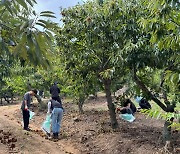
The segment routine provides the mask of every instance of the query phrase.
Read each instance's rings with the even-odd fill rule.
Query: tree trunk
[[[170,121],[165,121],[163,131],[163,138],[164,142],[172,140],[171,139],[171,127],[168,127],[172,124],[171,123]]]
[[[171,149],[172,151],[171,146],[171,129],[170,125],[172,124],[172,120],[170,121],[165,121],[163,131],[163,140],[165,144],[165,148],[164,146],[165,150],[167,150],[169,151]]]
[[[14,96],[12,95],[11,95],[11,102],[12,104],[14,100]]]
[[[40,95],[35,95],[35,96],[37,99],[38,103],[42,104],[42,99]]]
[[[98,96],[97,97],[97,92],[96,92],[92,95],[94,95],[95,99],[96,100]]]
[[[38,102],[38,109],[39,111],[43,111],[47,110],[47,104],[42,101],[42,97],[38,95],[35,95],[36,98]]]
[[[109,113],[111,121],[111,125],[113,129],[117,128],[118,127],[118,123],[116,118],[115,107],[113,103],[112,102],[111,90],[110,89],[111,84],[111,80],[104,80],[104,84],[106,96],[107,101],[108,105]]]
[[[79,113],[82,114],[84,113],[83,109],[83,105],[85,100],[84,98],[80,97],[78,103],[78,105]]]
[[[10,102],[9,98],[7,97],[9,96],[4,96],[4,100],[9,104]]]

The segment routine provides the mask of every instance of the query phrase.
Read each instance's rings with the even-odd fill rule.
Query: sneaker
[[[28,131],[32,131],[28,128],[24,128],[24,130]]]
[[[54,139],[58,139],[58,133],[53,133],[53,137]]]
[[[58,132],[57,134],[56,132],[54,138],[56,139],[60,138],[58,136]]]

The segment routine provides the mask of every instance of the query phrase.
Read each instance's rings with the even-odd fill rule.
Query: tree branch
[[[161,75],[160,87],[160,91],[161,90],[163,95],[164,101],[164,102],[167,104],[165,105],[170,104],[168,100],[166,92],[163,87],[163,85],[165,81],[164,76],[165,78],[165,72],[168,70],[172,70],[172,69],[174,66],[173,62],[171,65],[168,65],[170,66],[165,69],[164,70]]]
[[[169,112],[167,107],[158,99],[152,94],[144,84],[138,77],[136,73],[135,67],[133,70],[133,77],[136,83],[140,88],[141,89],[152,99],[155,103],[161,107],[164,111]]]

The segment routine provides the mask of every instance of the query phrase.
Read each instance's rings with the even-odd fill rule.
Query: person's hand
[[[119,107],[117,107],[116,110],[117,113],[119,114],[121,110],[121,108]]]
[[[118,107],[117,109],[116,107],[116,111],[120,111],[122,109]]]
[[[27,112],[28,108],[26,105],[24,110],[26,110]]]

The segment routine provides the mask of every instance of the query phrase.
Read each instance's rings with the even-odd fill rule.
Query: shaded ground
[[[90,100],[84,105],[85,114],[81,115],[78,114],[76,105],[69,103],[64,103],[65,113],[63,119],[62,127],[61,132],[61,139],[57,142],[50,141],[46,139],[40,131],[39,131],[42,123],[45,118],[46,114],[45,112],[38,112],[37,108],[37,104],[34,104],[33,107],[36,114],[30,124],[31,128],[35,131],[26,133],[21,127],[21,123],[20,104],[13,105],[9,106],[4,106],[0,107],[0,130],[3,130],[5,132],[10,132],[12,137],[16,138],[18,142],[7,144],[0,143],[0,154],[13,153],[11,152],[29,154],[27,153],[36,154],[42,154],[46,153],[53,154],[61,154],[65,153],[74,154],[130,154],[128,153],[137,154],[145,154],[166,153],[162,151],[163,147],[161,136],[162,129],[163,125],[163,121],[152,119],[148,119],[143,115],[137,112],[135,122],[129,123],[118,118],[118,114],[117,116],[119,124],[119,128],[115,131],[112,130],[110,125],[106,102],[103,96],[95,100]],[[178,153],[180,142],[179,136],[180,136],[178,132],[174,131],[173,134],[174,153]],[[11,149],[10,146],[15,143],[15,148]]]

